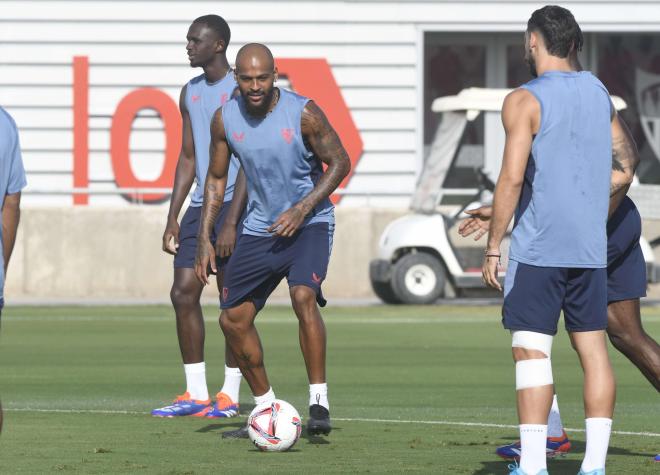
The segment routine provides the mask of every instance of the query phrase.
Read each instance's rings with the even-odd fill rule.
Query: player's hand
[[[273,233],[275,236],[290,237],[296,232],[303,222],[306,214],[298,206],[294,206],[281,214],[277,219],[266,231]]]
[[[162,239],[162,250],[167,253],[172,255],[176,255],[179,245],[179,226],[176,220],[168,220]]]
[[[483,206],[479,208],[471,210],[465,210],[464,213],[471,215],[471,217],[465,219],[460,223],[458,231],[462,237],[466,237],[474,233],[474,240],[477,241],[487,233],[489,228],[489,222],[492,215],[492,206]]]
[[[482,269],[482,277],[485,284],[489,287],[502,291],[502,288],[498,280],[498,270],[500,262],[500,252],[495,250],[487,251],[487,252],[484,258]]]
[[[215,263],[216,257],[214,247],[208,238],[200,236],[198,240],[198,243],[196,251],[195,266],[195,272],[196,276],[200,282],[206,285],[210,284],[208,277],[208,267],[210,266],[213,272],[217,274],[216,261]]]
[[[224,224],[216,240],[215,247],[215,252],[218,257],[223,258],[231,256],[233,252],[235,246],[236,240],[236,227],[231,225]]]

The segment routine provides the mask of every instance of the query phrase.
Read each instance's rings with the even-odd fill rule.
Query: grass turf
[[[329,308],[324,313],[328,331],[328,372],[334,429],[330,437],[305,438],[288,453],[259,453],[245,440],[220,440],[221,431],[240,426],[245,419],[209,420],[192,418],[154,419],[147,412],[183,392],[183,377],[171,308],[153,307],[59,307],[47,308],[11,307],[4,309],[0,359],[0,387],[5,413],[4,431],[0,439],[0,473],[159,473],[182,474],[219,473],[429,473],[492,474],[507,473],[506,464],[493,454],[496,446],[516,439],[516,429],[467,424],[516,424],[510,337],[501,328],[496,307],[383,307]],[[628,361],[613,349],[612,354],[619,386],[614,430],[653,433],[657,436],[616,434],[612,438],[607,472],[618,474],[659,473],[651,457],[660,451],[660,416],[657,393]],[[287,307],[269,307],[259,316],[258,325],[262,336],[269,375],[277,396],[294,404],[306,419],[307,379],[298,345],[296,319]],[[553,347],[553,366],[564,424],[570,428],[582,428],[581,370],[562,330]],[[206,361],[210,392],[215,393],[222,383],[223,340],[216,324],[216,309],[206,307],[207,325]],[[577,474],[584,449],[584,432],[570,432],[574,450],[565,458],[548,462],[552,474]],[[643,309],[647,331],[658,339],[660,335],[660,308]],[[246,404],[251,399],[244,383],[241,398]],[[243,404],[244,413],[252,406]]]

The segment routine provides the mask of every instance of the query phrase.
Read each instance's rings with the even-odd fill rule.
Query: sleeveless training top
[[[21,154],[18,131],[17,127],[12,117],[0,106],[0,196],[4,198],[8,194],[14,194],[20,192],[27,184],[25,172]],[[4,302],[3,296],[4,282],[4,254],[0,252],[0,311]],[[2,249],[2,226],[0,226],[0,249]],[[0,221],[2,218],[2,210],[0,207]]]
[[[196,185],[191,198],[190,206],[199,207],[203,204],[204,186],[209,164],[210,128],[213,116],[217,109],[229,101],[236,86],[233,73],[231,70],[225,77],[213,83],[207,83],[204,74],[194,78],[187,83],[185,102],[191,121],[194,142],[196,175]],[[224,198],[225,202],[232,200],[235,181],[240,166],[235,157],[231,157],[230,166]]]
[[[229,102],[222,108],[223,119],[227,141],[232,151],[239,160],[247,177],[248,207],[247,216],[244,222],[244,233],[259,236],[271,236],[266,230],[277,219],[279,215],[303,199],[313,188],[323,172],[321,161],[309,151],[303,141],[301,130],[301,120],[302,112],[309,99],[280,88],[280,97],[274,109],[265,117],[256,118],[249,115],[243,100],[240,96]],[[305,219],[303,226],[318,222],[334,223],[334,208],[329,199],[321,201]]]
[[[606,226],[608,211],[612,156],[611,131],[611,102],[607,90],[597,78],[588,72],[570,72],[550,71],[522,86],[536,97],[541,107],[541,121],[539,131],[534,138],[518,207],[516,211],[509,257],[515,261],[537,266],[575,268],[601,268],[607,266],[607,245]]]

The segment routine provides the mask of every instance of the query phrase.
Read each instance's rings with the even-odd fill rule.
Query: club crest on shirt
[[[281,130],[282,137],[283,137],[285,141],[289,144],[291,144],[294,136],[294,130],[289,128],[286,128]]]
[[[221,96],[221,105],[223,105],[227,102],[229,97],[228,93],[223,93]]]
[[[244,140],[245,134],[244,132],[239,132],[241,133],[235,132],[233,132],[232,135],[235,141],[236,140],[237,142],[241,142]]]
[[[198,95],[192,95],[191,98],[192,102],[197,102],[200,98],[200,96]]]

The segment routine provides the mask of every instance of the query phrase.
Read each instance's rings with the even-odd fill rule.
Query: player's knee
[[[224,309],[220,315],[219,320],[220,326],[224,334],[229,336],[243,333],[247,330],[247,326],[245,320],[242,316],[232,309]]]
[[[291,288],[290,293],[291,298],[293,306],[296,311],[302,311],[316,308],[316,291],[306,286],[296,286]]]
[[[522,331],[514,331],[512,334],[512,346],[514,358],[516,362],[516,389],[520,390],[529,388],[549,385],[553,385],[553,379],[551,361],[552,336],[536,332]]]
[[[196,305],[200,302],[195,292],[192,292],[185,288],[175,285],[171,289],[170,293],[171,303],[176,307],[188,307]]]
[[[644,333],[642,328],[636,326],[637,320],[623,318],[616,311],[608,311],[608,322],[607,335],[612,344],[618,349],[625,347],[637,346],[644,340]]]

